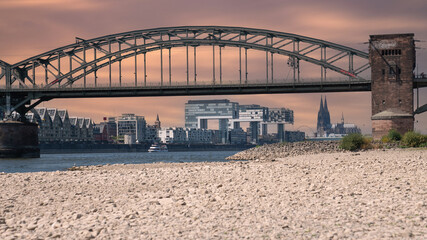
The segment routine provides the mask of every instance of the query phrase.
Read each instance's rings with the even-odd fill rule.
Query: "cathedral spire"
[[[324,109],[323,106],[323,97],[321,94],[321,98],[319,112],[322,113],[323,113]]]
[[[343,125],[344,123],[344,116],[342,111],[342,116],[341,121]]]
[[[324,108],[325,112],[329,112],[328,109],[327,104],[327,100],[325,95],[324,106]]]
[[[317,130],[318,134],[323,135],[324,118],[324,114],[323,101],[323,96],[321,95],[320,107],[318,112],[317,123]]]
[[[330,114],[328,109],[326,96],[325,95],[324,110],[324,116],[323,114],[324,119],[324,123],[326,128],[330,128],[331,124],[330,118]]]

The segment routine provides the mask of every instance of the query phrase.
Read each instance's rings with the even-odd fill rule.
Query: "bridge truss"
[[[0,60],[0,91],[2,95],[0,105],[8,115],[14,111],[24,113],[41,102],[56,98],[107,97],[142,96],[204,95],[303,92],[336,91],[370,91],[370,80],[363,79],[360,75],[370,67],[367,53],[334,43],[298,35],[261,29],[213,26],[191,26],[187,27],[172,27],[141,30],[109,35],[88,40],[76,37],[76,43],[61,47],[11,65]],[[238,48],[238,78],[231,82],[223,81],[222,50],[225,46]],[[265,53],[265,79],[255,83],[248,81],[248,50],[257,50]],[[197,49],[201,46],[212,46],[212,77],[207,81],[200,81],[197,77]],[[171,49],[183,46],[186,56],[186,78],[178,84],[172,83],[171,64],[172,66]],[[160,51],[160,78],[155,86],[147,80],[147,53]],[[289,57],[287,63],[292,69],[292,81],[284,81],[274,76],[274,58],[277,54]],[[319,76],[311,82],[301,81],[300,72],[300,61],[313,64],[320,67]],[[124,84],[122,80],[122,62],[126,59],[134,59],[134,80],[132,85]],[[326,72],[334,72],[343,77],[337,81],[330,81]],[[104,82],[99,81],[97,72],[102,69],[108,69],[108,74],[102,77]],[[193,64],[189,62],[189,48],[194,55]],[[139,69],[137,61],[143,56],[143,68]],[[167,60],[163,59],[163,51],[168,51]],[[164,70],[164,64],[169,67],[168,71]],[[190,76],[190,67],[194,74]],[[114,73],[111,66],[116,66]]]

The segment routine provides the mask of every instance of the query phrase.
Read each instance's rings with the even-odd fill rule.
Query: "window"
[[[394,76],[399,75],[401,74],[401,70],[398,66],[394,65],[395,66],[391,66],[389,69],[389,77],[396,77]]]
[[[388,55],[393,56],[397,56],[401,55],[402,51],[401,53],[401,49],[388,49],[386,50],[381,50],[381,55],[390,56]]]

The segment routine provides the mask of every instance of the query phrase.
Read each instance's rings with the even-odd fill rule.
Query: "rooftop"
[[[189,100],[187,104],[201,104],[218,103],[229,103],[231,102],[227,99],[221,99],[217,100]]]

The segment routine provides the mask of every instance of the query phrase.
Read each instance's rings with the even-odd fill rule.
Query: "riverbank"
[[[38,238],[87,239],[95,237],[101,239],[165,239],[236,239],[240,238],[259,239],[293,239],[300,238],[340,239],[347,238],[359,239],[410,238],[421,239],[427,237],[427,201],[427,151],[423,149],[362,151],[358,153],[344,152],[293,156],[266,161],[239,161],[224,163],[189,163],[94,166],[80,168],[76,171],[0,174],[0,239],[34,239]]]

